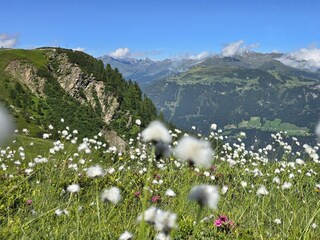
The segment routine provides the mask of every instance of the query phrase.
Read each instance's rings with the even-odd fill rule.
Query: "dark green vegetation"
[[[292,135],[300,135],[304,136],[313,134],[315,125],[319,121],[320,107],[320,74],[297,69],[289,67],[276,60],[281,55],[277,54],[268,54],[248,53],[241,56],[229,57],[211,57],[196,65],[186,72],[152,83],[144,88],[146,93],[169,120],[181,128],[190,129],[192,125],[198,126],[202,132],[207,133],[211,123],[217,123],[219,127],[224,127],[230,131],[252,129],[259,131],[286,131]]]
[[[120,135],[132,136],[138,132],[138,126],[133,126],[136,119],[140,119],[143,127],[157,116],[155,107],[149,98],[143,95],[138,85],[131,81],[125,81],[117,69],[112,69],[109,64],[105,69],[102,62],[82,52],[58,48],[43,48],[34,50],[0,49],[0,99],[11,111],[19,129],[27,128],[33,136],[41,136],[51,123],[56,129],[61,129],[61,118],[68,122],[71,129],[76,129],[81,133],[79,137],[92,136],[101,130],[107,131],[114,130]]]

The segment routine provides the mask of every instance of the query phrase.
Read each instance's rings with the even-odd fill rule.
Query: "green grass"
[[[288,135],[295,136],[306,136],[310,135],[310,130],[307,128],[303,127],[299,127],[293,124],[287,123],[282,123],[282,119],[276,118],[273,120],[267,120],[261,123],[261,118],[259,117],[251,117],[249,121],[244,120],[240,123],[238,124],[238,128],[241,129],[259,129],[263,131],[277,132],[284,131],[282,132],[287,132]],[[225,127],[225,129],[231,128],[230,127],[230,126]]]
[[[29,51],[31,50],[17,49],[2,49],[0,52],[0,69],[3,70],[10,61],[19,60],[23,60],[30,63],[35,65],[38,68],[45,67],[47,63],[47,59],[45,55],[45,50],[35,50]]]
[[[301,148],[300,156],[288,152],[282,156],[283,163],[273,161],[275,152],[271,151],[266,155],[251,155],[237,148],[222,152],[217,149],[214,159],[215,170],[195,169],[186,166],[178,167],[173,163],[177,160],[173,156],[165,160],[166,169],[162,169],[141,159],[136,150],[144,151],[140,141],[136,140],[131,144],[133,152],[120,155],[108,151],[97,141],[91,143],[91,153],[78,152],[77,148],[80,142],[73,144],[62,138],[64,149],[54,154],[48,152],[53,145],[54,141],[40,139],[19,135],[2,156],[0,164],[6,164],[7,170],[0,169],[0,239],[118,239],[121,233],[127,230],[137,236],[142,234],[136,219],[144,207],[156,206],[161,209],[178,214],[178,228],[171,232],[171,239],[318,239],[320,226],[312,228],[313,223],[320,224],[320,192],[316,190],[316,184],[319,184],[320,165],[310,160]],[[220,189],[224,186],[228,186],[228,191],[220,196],[217,210],[204,209],[201,215],[201,219],[207,216],[214,215],[212,219],[194,225],[199,208],[196,203],[187,200],[190,189],[197,184],[206,184],[215,185]],[[116,205],[100,202],[100,194],[102,190],[115,186],[121,190],[122,200]],[[114,167],[114,172],[107,172],[104,177],[92,179],[86,176],[85,168],[98,163],[106,170]],[[223,231],[214,226],[213,222],[220,214],[227,215],[235,224],[234,228]],[[152,226],[146,225],[142,229],[146,239],[153,239],[156,233]],[[80,184],[80,193],[72,194],[63,191],[67,186],[74,183]],[[48,162],[30,167],[30,163],[38,155],[48,158]],[[260,185],[265,185],[270,194],[257,197],[256,192]],[[303,165],[290,166],[287,161],[293,161],[298,157],[308,161]],[[57,216],[54,211],[58,209],[68,209],[68,215]],[[164,195],[165,191],[170,188],[178,195],[172,198]],[[26,157],[24,160],[19,157],[19,146],[23,146]],[[226,160],[231,155],[238,165],[231,166]],[[292,187],[286,190],[281,187],[284,182],[292,182]],[[152,184],[153,179],[163,179],[163,184]],[[154,203],[151,202],[151,197],[159,195],[161,199]],[[280,178],[280,186],[272,181],[275,175]],[[151,157],[151,148],[147,145],[145,155]],[[268,157],[272,163],[263,163],[262,157]],[[28,176],[24,171],[29,167],[34,171]],[[78,170],[70,168],[71,164],[77,164]],[[152,193],[144,190],[144,186],[149,186]],[[274,223],[274,219],[281,219],[281,224]],[[20,160],[22,165],[15,165],[15,160]],[[242,187],[241,181],[247,182],[247,187]],[[140,197],[134,196],[137,191],[142,192]],[[279,173],[275,173],[275,169],[284,169]],[[32,204],[28,204],[26,200],[32,200]],[[146,167],[144,174],[139,172]],[[256,169],[261,173],[255,176]],[[145,206],[143,198],[147,200]],[[84,164],[80,163],[83,158]]]

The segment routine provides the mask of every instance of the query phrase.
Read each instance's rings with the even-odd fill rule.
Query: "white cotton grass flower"
[[[197,139],[193,137],[187,136],[185,136],[179,141],[177,146],[174,151],[178,158],[179,158],[184,161],[186,161],[191,165],[195,165],[199,167],[203,167],[208,168],[211,166],[213,151],[210,146],[209,142],[202,140]]]
[[[264,196],[269,194],[269,192],[266,188],[265,186],[261,185],[258,189],[256,193],[258,196]]]
[[[133,236],[130,232],[126,231],[120,235],[119,240],[130,240],[134,237]]]
[[[172,139],[172,138],[168,130],[167,129],[161,122],[157,121],[154,121],[150,123],[147,128],[143,130],[141,134],[142,136],[142,140],[145,142],[157,142],[161,141],[165,143],[170,143]]]
[[[155,240],[170,240],[171,239],[170,236],[165,234],[166,233],[160,232],[155,235]]]
[[[316,127],[315,132],[319,139],[320,137],[320,120]]]
[[[57,209],[56,211],[55,209],[55,213],[57,216],[61,216],[63,213],[63,211],[61,209]]]
[[[316,229],[318,225],[315,223],[314,223],[310,226],[314,229]]]
[[[142,214],[139,215],[137,219],[138,222],[142,221],[143,217],[144,221],[151,225],[154,225],[156,231],[162,232],[166,235],[168,235],[172,229],[177,227],[176,223],[177,217],[177,215],[168,211],[162,211],[162,210],[155,207],[150,207]]]
[[[274,219],[274,221],[273,222],[278,225],[282,223],[280,219]]]
[[[292,183],[288,182],[284,182],[284,183],[281,188],[282,188],[282,190],[290,189],[292,187]]]
[[[206,206],[212,209],[216,209],[219,199],[219,192],[217,188],[218,187],[207,185],[200,185],[192,187],[192,188],[188,196],[189,200],[198,202],[198,203],[201,207],[205,207]]]
[[[5,108],[4,108],[0,105],[0,142],[0,146],[13,132],[14,128],[13,124],[13,120],[12,118]]]
[[[101,166],[99,165],[94,165],[96,166],[92,166],[88,168],[86,172],[88,177],[92,178],[96,177],[100,177],[104,175],[104,172]]]
[[[228,190],[228,186],[224,185],[221,190],[221,191],[223,195],[226,194]]]
[[[244,181],[240,181],[242,182],[240,183],[242,187],[247,187],[247,182]]]
[[[217,128],[217,124],[213,123],[213,125],[212,123],[210,127],[212,130],[216,130]]]
[[[151,207],[147,209],[146,209],[144,213],[139,215],[137,219],[138,222],[142,221],[142,217],[144,220],[144,221],[152,225],[153,224],[155,224],[156,217],[157,211],[161,211],[162,210],[155,208],[157,207]]]
[[[49,139],[50,135],[48,133],[44,133],[43,135],[43,139]]]
[[[280,183],[280,178],[277,176],[273,178],[272,182],[273,182],[279,185]]]
[[[69,211],[66,209],[60,210],[62,209],[56,209],[55,212],[56,215],[59,216],[64,215],[62,214],[69,215]]]
[[[174,197],[176,196],[176,193],[171,189],[167,189],[165,193],[165,196]]]
[[[73,185],[69,185],[67,188],[67,191],[71,193],[76,193],[80,191],[80,186],[77,184],[71,184]]]
[[[296,164],[301,165],[305,164],[305,161],[301,160],[303,159],[298,158],[295,160]]]
[[[135,124],[139,126],[141,125],[141,120],[140,119],[136,119]]]
[[[167,235],[169,234],[172,229],[177,227],[176,223],[177,217],[177,215],[168,211],[163,211],[161,210],[156,212],[155,225],[155,230],[165,233]]]
[[[116,187],[111,187],[110,189],[106,189],[102,192],[101,196],[101,200],[104,202],[110,202],[114,204],[115,206],[121,199],[120,190]]]

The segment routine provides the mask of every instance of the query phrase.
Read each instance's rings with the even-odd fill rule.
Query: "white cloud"
[[[172,59],[180,60],[184,59],[195,60],[199,60],[199,61],[204,59],[208,57],[209,55],[210,57],[210,53],[205,51],[206,52],[202,52],[198,54],[190,53],[185,53],[172,57]]]
[[[226,57],[231,56],[238,55],[250,50],[254,48],[258,47],[259,44],[244,45],[244,41],[242,40],[238,40],[240,41],[230,43],[225,46],[222,50],[221,52],[222,56]]]
[[[143,57],[159,55],[159,54],[163,52],[160,50],[151,50],[145,51],[133,52],[128,48],[119,48],[109,53],[108,55],[115,58],[129,58],[127,57],[134,58],[143,58]]]
[[[119,48],[114,51],[109,53],[109,56],[116,58],[120,58],[129,57],[131,55],[130,50],[129,48]]]
[[[74,51],[78,51],[85,52],[85,48],[79,47],[73,49]]]
[[[209,56],[209,53],[207,52],[202,52],[196,55],[189,55],[187,58],[194,60],[201,60]]]
[[[7,34],[0,34],[0,47],[3,48],[11,48],[15,46],[17,44],[18,40],[18,36],[11,36]]]
[[[313,46],[311,47],[307,48],[302,48],[294,52],[289,53],[283,56],[278,59],[280,61],[284,64],[295,68],[306,69],[313,71],[315,71],[320,68],[320,49]]]

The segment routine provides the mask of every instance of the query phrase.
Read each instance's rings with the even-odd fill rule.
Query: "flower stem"
[[[100,211],[99,204],[99,187],[97,179],[96,181],[96,203],[97,209],[98,221],[99,229],[100,237],[102,237],[101,221]]]
[[[145,181],[143,194],[144,194],[143,198],[142,207],[142,218],[140,223],[138,237],[137,239],[145,239],[145,226],[144,213],[146,209],[149,190],[149,186],[150,178],[152,167],[152,163],[154,159],[155,148],[153,145],[151,155],[151,161],[149,161],[147,173]]]

